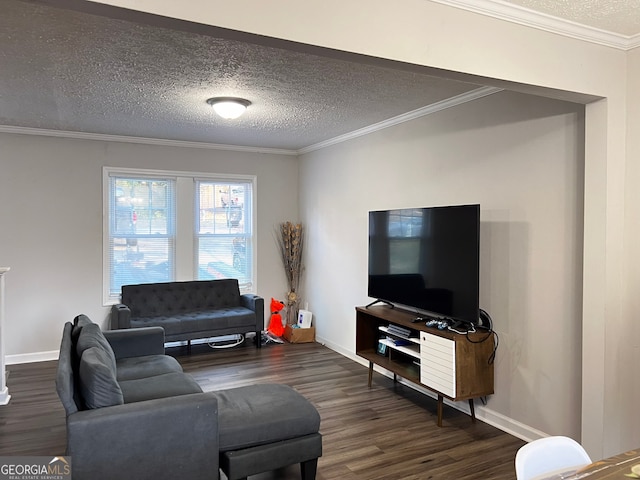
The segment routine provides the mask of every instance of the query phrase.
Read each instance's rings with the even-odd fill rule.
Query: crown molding
[[[299,155],[320,149],[365,135],[418,118],[499,92],[504,89],[493,87],[482,87],[391,118],[325,141],[297,150],[274,149],[216,144],[136,137],[44,129],[0,125],[0,133],[7,133],[101,141],[130,143],[163,146],[197,148],[244,152],[289,155]]]
[[[499,0],[430,0],[430,1],[454,7],[530,27],[565,36],[626,51],[640,46],[640,34],[631,36],[623,35],[584,25],[506,2]]]
[[[628,50],[630,50],[636,48],[640,46],[640,34],[637,34],[630,37],[629,38],[629,46]]]
[[[162,139],[139,137],[68,131],[0,125],[0,133],[6,133],[67,138],[87,140],[142,144],[149,145],[189,148],[207,149],[242,152],[286,155],[297,155],[298,151],[294,150],[240,146],[200,142],[196,142]]]
[[[431,114],[499,92],[504,89],[494,87],[482,87],[421,108],[391,118],[351,132],[298,150],[298,154],[304,154],[362,136]]]

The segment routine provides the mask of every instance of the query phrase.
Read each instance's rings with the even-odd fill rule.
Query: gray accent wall
[[[317,328],[317,336],[336,350],[353,357],[355,346],[355,306],[368,303],[367,282],[368,210],[477,203],[481,204],[480,306],[492,315],[500,341],[495,364],[495,393],[477,413],[481,418],[521,437],[533,439],[543,434],[561,434],[580,438],[581,425],[582,285],[584,168],[584,106],[505,91],[335,146],[302,155],[300,171],[301,217],[307,226],[306,271],[306,291]]]
[[[285,220],[298,220],[298,164],[295,155],[225,151],[212,149],[163,146],[0,133],[0,265],[11,267],[11,276],[6,283],[6,323],[3,331],[6,353],[12,363],[56,358],[64,323],[82,312],[104,327],[108,326],[109,305],[103,305],[103,209],[102,180],[103,166],[256,176],[256,204],[258,247],[257,256],[257,293],[267,298],[285,296],[286,283],[273,233],[274,225]]]

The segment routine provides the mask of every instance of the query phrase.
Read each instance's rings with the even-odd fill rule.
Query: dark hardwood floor
[[[206,391],[258,383],[275,382],[290,385],[311,401],[320,412],[323,438],[323,455],[319,461],[317,478],[321,480],[426,479],[515,479],[514,460],[516,451],[524,442],[482,422],[472,423],[468,416],[445,405],[442,429],[436,426],[436,401],[388,378],[375,373],[372,388],[367,388],[367,368],[317,343],[268,345],[259,350],[249,344],[229,349],[213,350],[206,345],[193,346],[189,355],[185,347],[174,347],[166,351],[178,359],[186,371],[192,374]],[[54,384],[56,361],[8,366],[8,385],[11,400],[9,405],[0,407],[0,456],[27,455],[63,455],[65,448],[65,428],[64,411],[57,397]],[[292,466],[281,470],[254,476],[250,480],[299,479],[299,467]]]

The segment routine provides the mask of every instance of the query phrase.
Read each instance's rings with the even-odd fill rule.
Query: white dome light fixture
[[[213,107],[214,111],[221,117],[225,119],[235,119],[241,116],[249,105],[251,105],[250,101],[245,99],[233,97],[216,97],[212,98],[209,98],[206,102]]]

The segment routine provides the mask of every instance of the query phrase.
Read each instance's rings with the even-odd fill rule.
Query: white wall
[[[621,318],[613,327],[625,335],[607,335],[613,343],[610,347],[615,354],[611,367],[619,372],[621,386],[614,385],[616,395],[612,395],[607,414],[614,424],[608,442],[618,442],[620,446],[633,444],[640,445],[640,415],[616,415],[616,412],[634,412],[640,400],[640,385],[633,372],[635,366],[640,365],[640,292],[640,138],[637,131],[640,124],[640,57],[640,48],[636,48],[628,55],[628,79],[627,86],[629,98],[628,107],[627,148],[628,165],[625,177],[626,181],[625,224],[627,231],[624,253],[627,270],[623,285],[626,300]],[[618,439],[615,435],[615,430],[619,432]]]
[[[508,92],[497,94],[329,148],[303,155],[300,169],[301,217],[307,226],[307,291],[319,338],[337,350],[352,356],[355,350],[355,306],[367,304],[367,270],[368,210],[473,203],[481,203],[481,306],[491,314],[501,341],[495,366],[495,392],[482,415],[521,435],[536,436],[536,431],[580,437],[581,355],[582,253],[584,108],[577,105]],[[518,422],[530,427],[521,431]]]
[[[290,0],[218,2],[187,0],[179,3],[150,0],[103,0],[99,2],[222,27],[430,67],[486,77],[486,83],[508,82],[512,88],[532,91],[540,87],[563,90],[567,93],[545,90],[545,94],[576,98],[583,94],[600,96],[607,99],[586,109],[585,168],[585,207],[583,336],[584,344],[583,421],[581,439],[594,459],[638,446],[636,442],[628,442],[629,435],[636,438],[640,429],[640,418],[631,410],[620,410],[616,399],[624,396],[637,405],[640,395],[617,356],[618,348],[633,349],[628,334],[637,322],[634,309],[638,280],[626,290],[624,286],[628,280],[629,258],[624,256],[624,245],[635,239],[624,237],[634,229],[624,223],[636,217],[628,214],[625,171],[638,160],[632,154],[637,148],[627,150],[627,131],[634,135],[640,127],[640,115],[627,116],[627,105],[633,101],[635,110],[640,99],[627,91],[638,81],[637,59],[631,73],[627,73],[627,52],[484,16],[425,0],[408,0],[399,4],[382,0],[354,0],[348,3],[338,0],[294,2]],[[618,425],[626,431],[621,435]],[[631,182],[635,186],[640,179]]]
[[[486,83],[509,83],[512,88],[530,91],[540,87],[565,90],[561,92],[545,90],[546,94],[578,99],[583,94],[600,96],[607,99],[587,107],[585,145],[585,205],[583,339],[582,441],[594,459],[637,446],[640,418],[628,405],[640,403],[640,394],[635,382],[630,382],[626,361],[637,354],[637,344],[629,340],[637,325],[636,297],[640,281],[630,253],[638,238],[635,223],[637,206],[628,204],[635,194],[626,190],[640,183],[636,166],[638,149],[636,133],[640,127],[640,117],[637,113],[639,98],[632,90],[639,80],[637,54],[630,53],[487,17],[426,0],[407,0],[399,4],[382,0],[354,0],[347,3],[337,0],[295,2],[290,0],[241,0],[234,2],[187,0],[180,2],[159,2],[155,0],[103,0],[99,2],[227,28],[431,67],[487,77]]]
[[[252,175],[257,175],[257,293],[267,298],[280,297],[286,292],[286,285],[273,234],[275,225],[285,220],[298,220],[297,195],[298,169],[296,156],[233,152],[205,149],[159,146],[0,133],[0,265],[12,267],[6,279],[6,319],[4,344],[9,363],[50,358],[57,353],[63,324],[82,312],[106,326],[109,309],[102,304],[102,166]]]

